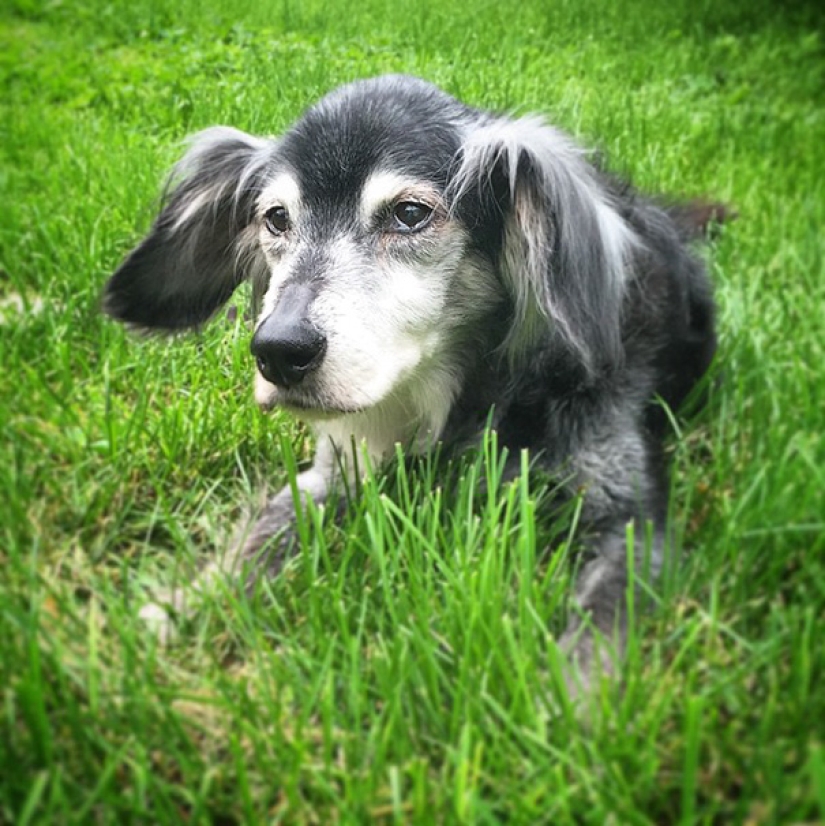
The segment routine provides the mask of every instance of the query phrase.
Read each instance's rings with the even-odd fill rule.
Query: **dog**
[[[314,465],[297,476],[298,496],[319,503],[358,473],[356,452],[363,449],[375,468],[393,456],[399,442],[411,457],[438,449],[449,456],[477,445],[489,425],[507,452],[505,476],[518,476],[521,450],[529,450],[532,466],[560,481],[562,498],[580,498],[585,559],[575,588],[573,617],[560,640],[581,683],[588,687],[596,674],[613,670],[626,633],[629,529],[649,541],[634,543],[635,570],[656,577],[664,559],[669,480],[663,444],[670,409],[677,410],[710,367],[716,345],[713,293],[704,267],[690,245],[723,210],[700,202],[666,206],[605,173],[569,136],[535,116],[513,118],[469,107],[425,81],[405,76],[385,76],[347,84],[321,99],[278,139],[258,138],[224,126],[198,133],[171,176],[160,212],[146,238],[130,253],[105,286],[104,310],[116,319],[143,330],[179,331],[204,325],[245,281],[251,282],[254,319],[255,400],[264,409],[278,405],[309,423],[318,437]],[[246,569],[254,576],[277,573],[289,545],[296,503],[289,487],[271,498],[237,547],[210,575]],[[148,605],[141,615],[167,622],[169,605],[181,609],[182,591],[164,605]]]

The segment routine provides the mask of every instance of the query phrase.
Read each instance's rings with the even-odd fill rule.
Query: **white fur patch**
[[[277,387],[266,380],[256,368],[254,376],[254,398],[256,403],[263,409],[268,410],[277,404],[278,394]]]
[[[360,215],[363,225],[368,226],[371,218],[383,207],[389,204],[404,200],[420,201],[432,207],[436,206],[440,200],[438,192],[430,185],[424,182],[389,171],[378,171],[370,176],[365,183],[361,194],[360,207]]]
[[[156,603],[147,603],[139,610],[138,617],[144,623],[150,634],[156,638],[161,646],[168,646],[177,639],[177,628],[169,610]]]
[[[301,203],[301,196],[300,187],[296,178],[287,172],[281,172],[270,182],[265,186],[258,199],[258,208],[261,213],[273,207],[280,206],[284,207],[293,219],[299,214]]]
[[[177,232],[193,218],[206,208],[211,207],[219,198],[222,187],[216,186],[205,190],[189,200],[186,206],[177,216],[172,228],[172,232]]]

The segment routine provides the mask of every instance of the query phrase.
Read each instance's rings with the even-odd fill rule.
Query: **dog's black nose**
[[[258,326],[251,343],[251,350],[256,359],[258,369],[266,380],[281,387],[288,388],[299,384],[311,371],[319,366],[326,350],[327,339],[307,318],[307,311],[315,295],[304,285],[289,285],[283,290],[275,310]]]
[[[283,335],[276,337],[262,336],[256,333],[252,345],[252,351],[256,358],[258,368],[265,379],[273,384],[287,388],[298,385],[310,371],[319,365],[326,348],[326,339],[313,328],[308,327],[282,331]]]

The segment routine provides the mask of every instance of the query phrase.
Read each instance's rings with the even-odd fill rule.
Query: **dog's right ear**
[[[146,238],[131,252],[106,285],[103,300],[103,310],[118,320],[144,328],[173,331],[197,326],[203,323],[227,301],[233,292],[261,263],[253,226],[256,195],[274,144],[227,127],[214,127],[199,133],[192,139],[188,152],[172,171],[161,210]]]

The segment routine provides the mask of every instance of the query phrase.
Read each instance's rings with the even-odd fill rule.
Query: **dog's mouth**
[[[315,420],[332,419],[345,415],[358,413],[363,411],[363,407],[332,404],[305,389],[287,388],[282,388],[269,382],[256,369],[254,391],[255,401],[262,410],[269,411],[277,407],[297,415],[305,420]]]
[[[351,414],[362,412],[363,408],[358,407],[334,406],[304,397],[296,398],[288,391],[277,405],[288,411],[298,414],[305,419],[329,419]]]

